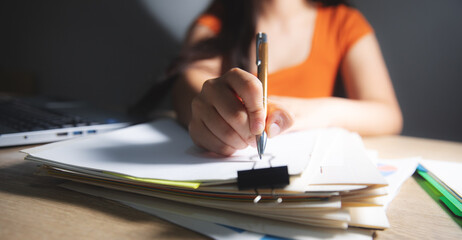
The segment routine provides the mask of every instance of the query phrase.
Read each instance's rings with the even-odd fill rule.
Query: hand
[[[257,77],[243,70],[237,68],[233,68],[222,76],[218,78],[208,80],[203,84],[201,92],[193,99],[191,107],[192,117],[189,126],[189,132],[192,139],[195,144],[213,152],[224,155],[230,155],[239,149],[245,148],[249,145],[256,146],[255,136],[263,131],[265,124],[265,118],[266,114],[263,107],[263,91],[261,83]],[[275,116],[271,118],[273,123],[279,123],[278,114],[274,114]]]

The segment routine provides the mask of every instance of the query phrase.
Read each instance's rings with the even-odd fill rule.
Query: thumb
[[[272,107],[268,106],[268,117],[266,123],[266,131],[269,137],[271,138],[280,134],[289,129],[293,124],[293,118],[291,114],[278,106],[272,105]]]

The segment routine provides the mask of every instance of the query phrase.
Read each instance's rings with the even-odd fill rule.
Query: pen
[[[267,84],[268,62],[268,50],[267,37],[265,33],[259,32],[256,36],[256,53],[257,75],[258,79],[262,82],[263,90],[263,104],[265,115],[267,114]],[[258,155],[261,160],[264,153],[267,139],[267,135],[264,129],[263,132],[256,136],[257,147]]]

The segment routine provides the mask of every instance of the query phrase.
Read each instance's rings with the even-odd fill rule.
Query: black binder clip
[[[288,170],[287,166],[283,166],[279,167],[273,167],[267,168],[238,171],[237,183],[239,190],[253,189],[262,188],[280,188],[285,186],[289,184],[289,177]]]
[[[239,190],[255,189],[256,194],[257,196],[254,202],[258,202],[261,198],[260,193],[259,195],[257,189],[265,188],[269,188],[274,190],[276,188],[282,188],[290,183],[288,170],[288,166],[272,167],[271,164],[271,158],[269,161],[271,167],[265,168],[255,169],[255,163],[251,170],[246,170],[238,171],[237,183]],[[275,197],[273,193],[273,197]]]

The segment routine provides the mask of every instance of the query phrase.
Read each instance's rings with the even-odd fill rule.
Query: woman
[[[180,61],[175,65],[174,72],[179,73],[173,92],[175,109],[181,123],[188,126],[191,137],[198,146],[223,155],[229,155],[239,149],[256,145],[255,136],[265,129],[270,138],[285,132],[332,126],[345,128],[363,135],[398,134],[402,127],[402,116],[379,46],[372,29],[359,12],[337,1],[277,0],[216,0],[190,29]],[[269,41],[268,114],[263,111],[261,82],[256,78],[255,51],[255,36],[256,32],[266,32]],[[349,99],[333,97],[332,92],[337,71],[341,72]]]

